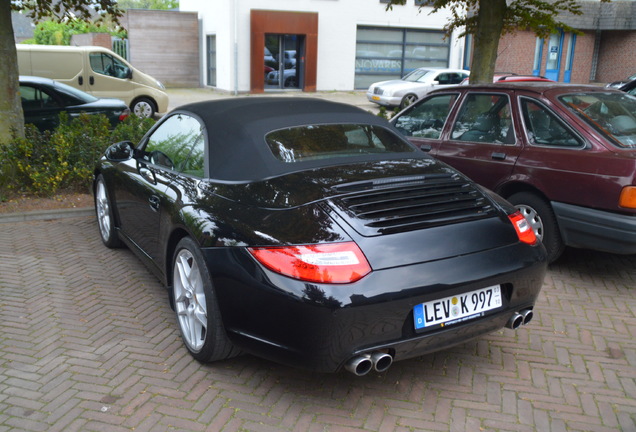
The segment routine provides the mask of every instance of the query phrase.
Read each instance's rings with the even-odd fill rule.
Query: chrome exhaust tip
[[[524,322],[524,319],[522,315],[516,312],[511,316],[511,317],[506,324],[506,327],[515,330],[519,328]]]
[[[361,376],[365,375],[370,372],[373,368],[374,364],[372,360],[370,355],[365,354],[354,357],[348,361],[345,365],[345,369],[350,372],[357,376]]]
[[[381,352],[376,352],[371,355],[371,360],[373,363],[373,367],[375,371],[380,372],[384,372],[389,369],[393,362],[393,357],[387,353]]]
[[[523,319],[523,325],[525,325],[529,323],[533,318],[533,310],[531,309],[527,309],[520,312],[520,313]]]

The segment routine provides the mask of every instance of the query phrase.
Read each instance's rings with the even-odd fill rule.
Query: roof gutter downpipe
[[[238,18],[239,0],[235,0],[234,3],[234,75],[235,73],[234,82],[234,95],[237,96],[238,94],[238,81],[239,77],[238,70]]]

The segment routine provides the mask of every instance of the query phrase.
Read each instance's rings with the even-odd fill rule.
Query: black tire
[[[132,113],[138,117],[143,118],[153,118],[156,113],[156,107],[153,101],[148,98],[142,97],[135,100],[132,104],[130,108]]]
[[[96,215],[101,239],[105,246],[109,248],[121,248],[123,245],[117,234],[115,227],[115,221],[107,188],[103,177],[100,173],[96,180],[95,187],[94,199]]]
[[[538,237],[543,243],[547,251],[548,257],[548,261],[551,263],[557,260],[564,251],[565,246],[560,233],[555,215],[550,205],[547,201],[535,194],[530,192],[519,192],[508,197],[508,201],[521,211],[526,218]]]
[[[417,101],[418,99],[417,95],[413,94],[406,94],[402,99],[400,105],[400,109],[403,109],[409,106]]]
[[[292,77],[289,77],[285,80],[284,85],[285,88],[296,88],[298,87],[297,80],[295,76],[290,76]]]
[[[174,309],[183,341],[190,354],[197,360],[204,363],[226,359],[237,355],[241,352],[234,347],[227,337],[209,272],[198,246],[191,238],[185,237],[177,245],[173,258],[173,279],[172,292]]]

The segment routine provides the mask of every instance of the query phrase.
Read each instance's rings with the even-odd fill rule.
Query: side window
[[[31,110],[45,108],[51,108],[58,107],[58,103],[50,95],[38,88],[22,85],[20,88],[20,94],[23,110]]]
[[[183,114],[175,114],[162,123],[150,136],[144,148],[145,154],[145,159],[151,163],[173,170],[187,174],[202,177],[204,173],[204,137],[202,131],[202,126],[197,119]]]
[[[541,104],[530,99],[522,98],[521,103],[522,112],[525,125],[530,142],[537,145],[555,146],[562,147],[579,147],[583,145],[582,141],[578,137],[568,130],[562,122],[549,110]]]
[[[128,77],[129,73],[129,68],[123,63],[109,54],[101,53],[90,53],[89,58],[90,64],[93,71],[100,74],[123,79]]]
[[[454,84],[452,85],[459,84],[460,84],[465,77],[465,75],[458,73],[449,73],[449,84]]]
[[[445,94],[429,98],[416,105],[399,117],[394,123],[397,129],[401,131],[404,135],[413,137],[439,139],[448,116],[457,98],[457,94]]]
[[[511,119],[510,102],[507,95],[499,94],[469,94],[466,98],[452,130],[452,139],[454,140],[504,144],[514,144],[515,140]]]
[[[451,74],[447,73],[440,73],[436,79],[439,83],[439,84],[444,85],[452,84],[451,79]]]

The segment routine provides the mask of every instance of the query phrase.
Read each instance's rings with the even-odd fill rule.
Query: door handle
[[[78,78],[78,83],[80,86],[83,85],[83,78],[84,77],[80,76]]]
[[[500,160],[505,160],[506,158],[506,153],[500,152],[493,152],[491,156],[493,158],[491,159]]]
[[[424,151],[425,152],[430,152],[432,149],[432,145],[430,144],[423,144],[419,146],[420,150]]]
[[[160,199],[158,196],[154,195],[151,195],[149,199],[149,203],[152,210],[157,211],[159,210],[160,204]]]
[[[89,84],[92,85],[94,84],[94,78],[95,77],[91,76],[89,78]]]

